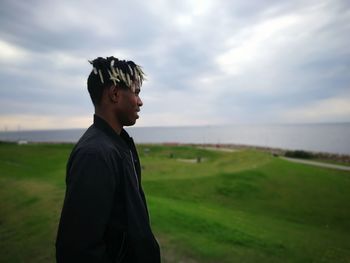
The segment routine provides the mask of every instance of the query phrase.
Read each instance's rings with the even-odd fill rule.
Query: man
[[[100,57],[90,62],[94,67],[88,78],[87,84],[89,93],[95,108],[94,122],[80,139],[73,149],[67,164],[66,185],[66,193],[58,230],[56,245],[56,258],[58,263],[115,262],[122,262],[129,263],[146,262],[155,263],[160,262],[159,246],[153,235],[150,225],[145,197],[141,185],[141,170],[138,155],[133,140],[122,127],[135,124],[140,108],[143,104],[139,96],[140,90],[144,76],[142,69],[132,61],[123,61],[113,57],[104,58]]]

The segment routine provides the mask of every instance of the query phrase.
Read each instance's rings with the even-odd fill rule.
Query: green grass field
[[[288,162],[262,152],[247,150],[227,153],[207,150],[186,146],[142,145],[138,147],[143,167],[143,184],[148,200],[153,228],[161,244],[163,257],[163,262],[337,262],[350,262],[350,173]],[[20,145],[0,143],[0,262],[54,262],[54,245],[57,227],[65,189],[65,167],[72,145],[46,144]],[[199,156],[201,162],[195,162]]]

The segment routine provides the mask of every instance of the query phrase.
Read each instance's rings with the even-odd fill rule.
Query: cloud
[[[218,56],[216,61],[223,71],[230,75],[240,75],[257,67],[261,67],[261,64],[268,62],[267,60],[273,60],[275,56],[278,56],[278,52],[276,49],[281,48],[280,46],[286,45],[292,38],[289,29],[298,22],[299,18],[294,15],[287,15],[281,17],[269,19],[250,28],[246,28],[236,35],[228,39],[226,44],[228,51],[226,51],[222,54]]]
[[[16,62],[19,60],[25,60],[28,55],[26,51],[23,49],[10,44],[5,41],[0,40],[0,55],[1,63],[9,63]]]
[[[13,115],[0,115],[0,121],[1,125],[0,128],[2,131],[15,130],[29,130],[36,129],[34,130],[53,129],[66,129],[88,127],[92,122],[92,117],[85,114],[83,115],[63,115],[59,116],[38,114],[37,115],[31,114],[17,114]],[[58,127],[57,123],[61,124]]]
[[[58,127],[66,127],[65,121],[50,121],[64,116],[90,119],[93,111],[86,87],[86,79],[91,68],[87,60],[100,56],[114,55],[123,59],[130,59],[142,65],[148,77],[141,94],[145,102],[138,126],[175,125],[229,124],[239,122],[282,122],[286,119],[315,122],[335,120],[350,121],[350,117],[345,104],[338,100],[348,93],[350,58],[349,44],[350,6],[346,0],[300,1],[296,0],[284,1],[218,1],[204,0],[199,6],[197,1],[168,1],[154,0],[145,2],[137,0],[96,2],[92,1],[46,1],[36,0],[25,2],[3,0],[0,13],[0,108],[1,126],[11,123],[22,122],[23,116],[38,116],[42,113],[50,128],[55,122]],[[311,115],[311,105],[319,110],[330,105],[346,113]],[[36,122],[32,122],[32,128],[36,128]],[[43,121],[37,126],[44,127]]]
[[[275,79],[282,75],[283,78],[291,74],[296,78],[295,74],[303,74],[300,68],[309,63],[314,63],[314,67],[330,57],[334,57],[346,55],[349,56],[349,51],[343,46],[349,38],[343,34],[345,30],[342,20],[349,20],[349,16],[347,13],[339,14],[333,3],[321,2],[319,4],[310,6],[306,5],[302,8],[271,16],[270,12],[266,12],[265,16],[255,23],[245,27],[236,34],[228,38],[225,43],[227,49],[215,59],[223,72],[231,76],[238,75],[244,77],[248,74],[271,77]],[[251,85],[250,89],[259,89],[260,85]],[[271,88],[282,89],[277,85],[270,85]],[[327,28],[332,22],[334,27]],[[262,85],[261,88],[266,90],[266,85]]]
[[[348,122],[350,114],[350,97],[349,95],[346,97],[337,97],[329,98],[312,103],[310,105],[306,105],[299,107],[290,109],[283,113],[283,118],[288,122],[303,122],[301,123],[310,122]]]

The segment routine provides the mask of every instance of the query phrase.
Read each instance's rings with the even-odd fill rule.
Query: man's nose
[[[138,105],[139,106],[141,107],[143,104],[143,103],[140,97],[138,97],[138,103],[137,101]]]

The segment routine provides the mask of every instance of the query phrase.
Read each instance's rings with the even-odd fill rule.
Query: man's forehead
[[[140,92],[141,90],[141,89],[140,85],[138,85],[135,83],[134,82],[131,86],[131,91],[137,93],[135,92]]]

